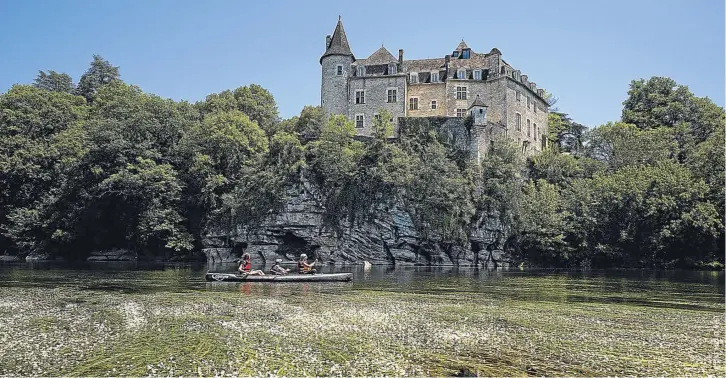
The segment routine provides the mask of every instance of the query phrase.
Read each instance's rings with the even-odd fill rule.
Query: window
[[[381,121],[381,117],[380,114],[376,113],[374,113],[373,118],[374,116],[374,120],[375,122],[379,122]]]
[[[337,65],[337,69],[336,74],[339,76],[343,75],[343,66],[341,65]]]
[[[470,49],[465,49],[463,50],[462,51],[462,58],[465,59],[469,59],[470,57]]]
[[[387,92],[387,102],[390,103],[396,103],[397,101],[397,89],[388,89]]]
[[[459,56],[459,51],[453,51],[452,56],[454,58],[458,58]]]
[[[432,72],[430,82],[433,83],[439,82],[439,72]]]
[[[537,140],[538,130],[537,125],[535,124],[533,124],[534,134],[534,140]]]
[[[389,75],[392,75],[397,74],[397,67],[395,63],[390,63],[389,66]]]
[[[516,100],[517,102],[521,102],[521,93],[517,91],[516,94]]]
[[[456,109],[457,115],[457,117],[462,118],[464,118],[466,115],[466,109]]]
[[[530,137],[531,137],[531,123],[530,119],[527,119],[527,136]]]
[[[457,79],[466,79],[466,70],[464,69],[459,69],[457,72]]]
[[[521,114],[517,113],[516,113],[515,117],[516,123],[516,131],[522,132],[521,131]]]
[[[531,98],[528,95],[527,98],[527,108],[530,109]]]
[[[363,128],[364,126],[364,115],[360,114],[358,114],[355,116],[356,122],[356,128]]]
[[[409,101],[409,110],[418,110],[418,98],[414,97],[411,97]]]
[[[482,71],[480,70],[475,70],[474,73],[474,79],[477,80],[481,80],[482,78]]]
[[[363,90],[356,90],[355,93],[355,103],[358,104],[365,104],[365,91]]]
[[[432,100],[431,103],[431,108],[432,110],[436,110],[437,108],[437,100]]]
[[[360,77],[364,76],[365,72],[365,67],[363,66],[359,66],[357,67],[358,71],[357,76],[361,76]]]
[[[410,75],[410,83],[418,83],[418,73],[414,72],[411,72]]]
[[[456,99],[459,100],[466,100],[467,98],[467,87],[458,86],[457,88],[456,86]]]
[[[534,113],[537,113],[537,105],[535,102],[533,108],[534,109]]]

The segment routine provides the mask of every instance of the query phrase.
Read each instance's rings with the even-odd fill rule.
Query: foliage
[[[449,128],[450,118],[402,119],[395,139],[391,115],[382,109],[373,123],[370,138],[359,138],[353,122],[340,115],[328,116],[321,107],[306,106],[298,116],[280,121],[274,98],[267,90],[255,84],[213,94],[194,104],[159,98],[120,80],[119,68],[96,56],[74,90],[71,77],[54,71],[40,72],[33,85],[15,85],[0,98],[0,250],[18,254],[41,251],[68,258],[85,258],[94,249],[127,248],[146,256],[193,256],[205,234],[218,231],[229,232],[237,225],[255,225],[279,209],[302,184],[312,184],[324,210],[326,224],[339,231],[371,221],[394,208],[408,213],[419,236],[426,242],[469,247],[473,233],[494,222],[499,230],[488,247],[505,249],[511,257],[540,264],[564,266],[715,266],[723,263],[724,227],[724,110],[665,77],[632,82],[622,119],[589,130],[560,111],[549,113],[549,149],[527,159],[510,139],[495,139],[478,165],[468,154],[468,139]]]
[[[74,94],[84,97],[90,103],[92,102],[98,90],[103,86],[111,83],[115,81],[120,80],[119,67],[113,66],[99,55],[94,55],[89,69],[80,78],[78,85],[75,89]]]
[[[68,93],[72,93],[75,88],[72,79],[69,75],[51,70],[47,73],[40,70],[33,85],[37,88],[50,91],[54,91]]]

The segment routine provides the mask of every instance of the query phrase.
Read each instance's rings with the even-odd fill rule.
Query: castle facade
[[[547,123],[549,106],[544,97],[545,91],[502,59],[502,53],[495,47],[488,53],[476,53],[463,41],[450,53],[440,58],[405,60],[403,50],[399,48],[397,59],[383,46],[365,59],[356,59],[350,47],[340,18],[333,33],[326,37],[325,51],[320,60],[322,68],[321,105],[326,113],[344,115],[354,121],[359,135],[372,135],[373,120],[383,108],[393,116],[394,125],[399,125],[402,118],[417,117],[449,117],[453,124],[471,115],[474,121],[472,148],[479,155],[485,152],[498,134],[516,140],[523,152],[529,155],[546,149]]]

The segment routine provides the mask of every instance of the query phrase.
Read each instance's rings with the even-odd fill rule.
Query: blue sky
[[[69,73],[76,82],[96,53],[119,67],[123,80],[162,97],[197,101],[209,94],[254,83],[269,89],[275,97],[282,117],[297,115],[304,105],[320,105],[320,56],[323,52],[325,36],[332,33],[340,14],[354,54],[363,59],[383,44],[395,55],[403,47],[407,59],[441,57],[453,50],[462,38],[474,51],[487,52],[495,46],[501,50],[506,61],[560,99],[556,106],[579,122],[592,127],[619,118],[630,80],[655,76],[669,76],[699,96],[707,96],[724,107],[724,0],[628,0],[472,1],[445,2],[435,1],[321,1],[155,0],[98,1],[0,0],[0,93],[17,83],[31,83],[39,70],[52,70]]]

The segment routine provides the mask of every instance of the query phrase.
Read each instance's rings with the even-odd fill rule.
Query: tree
[[[648,80],[641,79],[632,81],[628,93],[628,98],[623,102],[622,122],[633,124],[642,129],[652,129],[660,127],[673,127],[682,122],[686,124],[698,141],[704,140],[715,130],[723,127],[724,113],[723,108],[716,106],[709,98],[699,98],[693,95],[686,86],[677,84],[674,80],[666,77],[653,77]]]
[[[75,94],[84,97],[90,104],[94,99],[95,95],[102,86],[107,85],[115,81],[120,80],[119,67],[111,65],[108,61],[104,59],[99,55],[94,55],[89,69],[81,77],[75,90]]]
[[[47,73],[43,71],[40,71],[34,82],[33,86],[37,88],[50,91],[54,91],[66,93],[71,93],[74,91],[75,87],[70,76],[64,73],[58,73],[52,70]]]
[[[633,125],[621,123],[609,123],[592,130],[588,135],[588,145],[583,155],[605,163],[613,171],[629,165],[646,165],[665,160],[676,160],[678,153],[678,146],[671,129],[659,129],[641,130]]]
[[[579,153],[582,149],[584,140],[585,126],[573,121],[566,113],[550,112],[548,115],[548,144],[551,148],[572,153]]]
[[[670,266],[690,261],[709,261],[715,258],[718,248],[715,242],[723,225],[715,206],[707,201],[708,186],[702,181],[696,180],[687,168],[674,161],[657,161],[652,165],[629,165],[612,174],[597,175],[592,179],[578,180],[569,193],[567,203],[568,225],[570,245],[580,247],[583,258],[592,260],[595,266]]]

